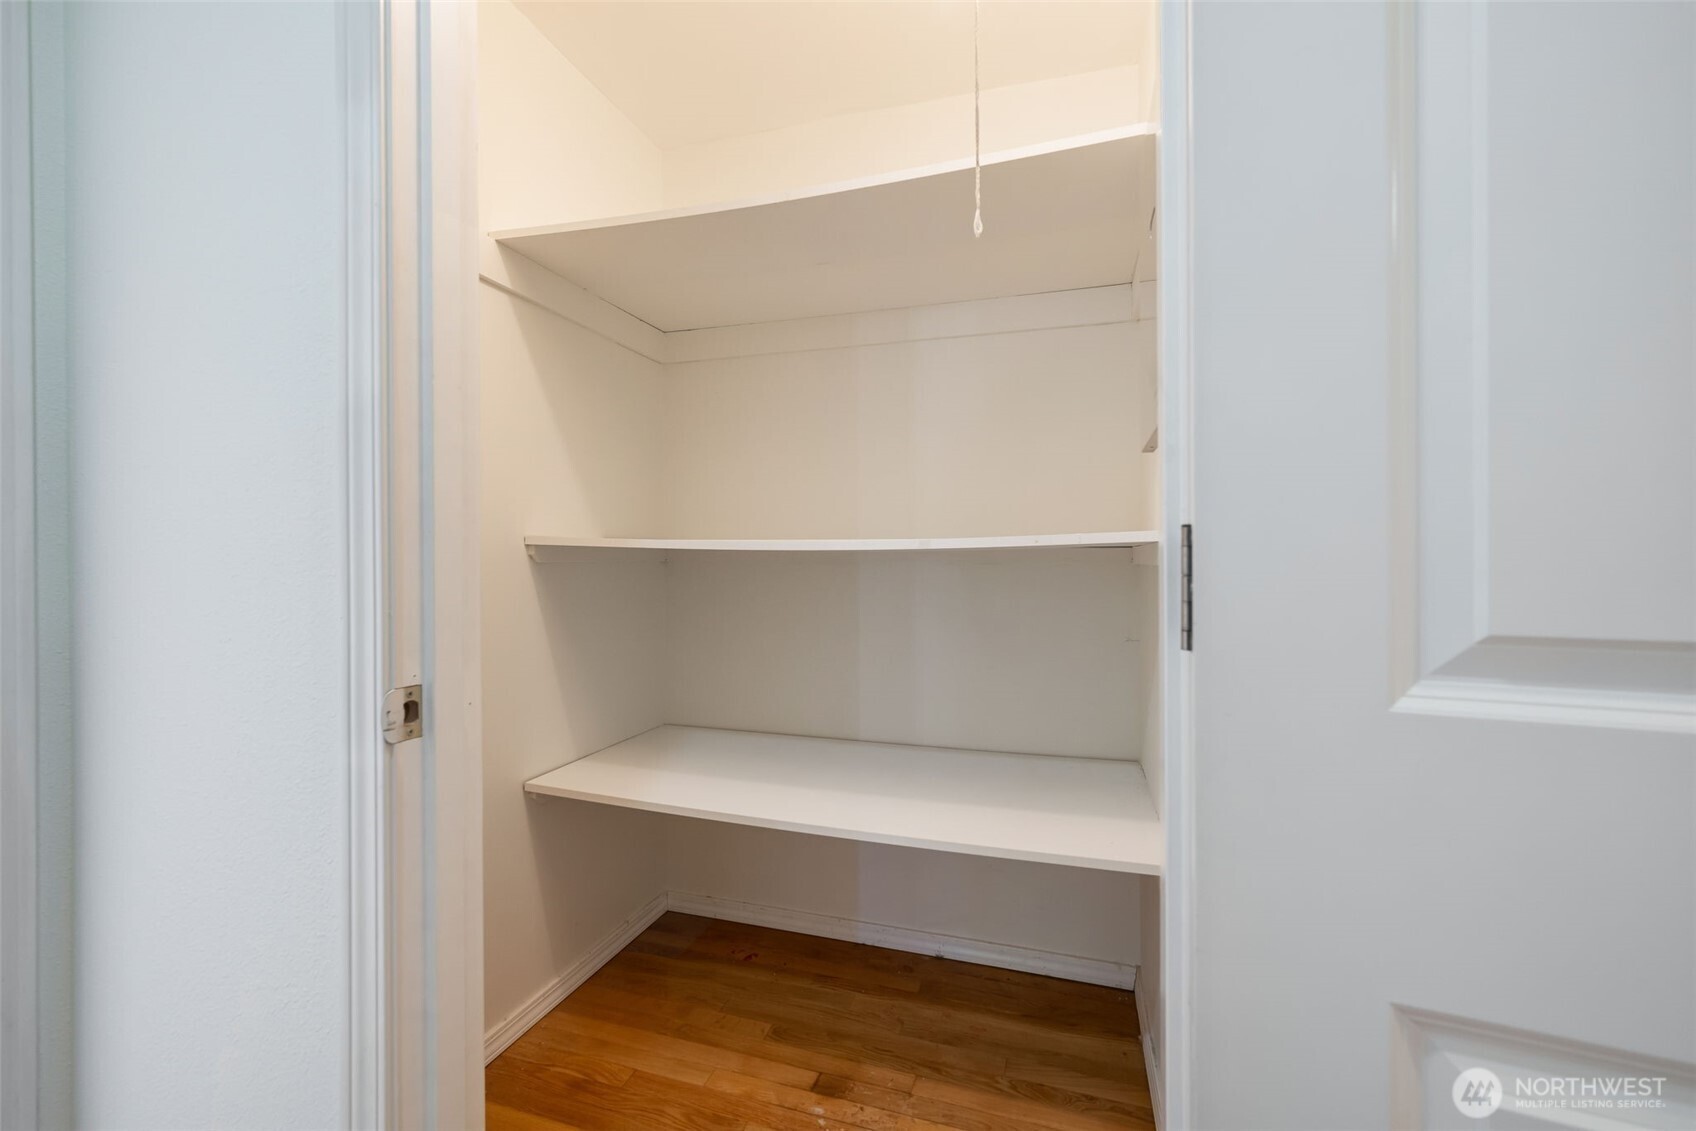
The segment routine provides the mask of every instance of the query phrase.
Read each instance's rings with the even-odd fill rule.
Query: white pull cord
[[[983,232],[981,178],[981,83],[980,68],[981,0],[974,0],[974,186],[975,208],[973,223],[974,238],[980,238]]]

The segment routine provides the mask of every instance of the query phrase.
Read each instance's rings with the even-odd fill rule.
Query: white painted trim
[[[501,1053],[640,935],[668,909],[668,896],[663,891],[621,923],[585,954],[539,991],[515,1012],[487,1031],[483,1045],[484,1064],[491,1062]]]
[[[484,1121],[482,1060],[483,980],[481,644],[477,500],[479,424],[475,127],[476,7],[468,4],[422,3],[417,8],[416,286],[420,304],[416,341],[418,434],[411,445],[417,460],[417,561],[421,618],[418,655],[426,695],[421,759],[423,924],[426,940],[420,972],[427,1008],[425,1061],[431,1127],[480,1129]]]
[[[381,221],[383,131],[381,117],[383,76],[380,9],[375,5],[341,5],[337,13],[345,120],[344,221],[345,477],[347,537],[348,819],[347,831],[349,943],[348,1087],[343,1118],[348,1128],[385,1128],[388,1114],[388,823],[386,756],[379,719],[384,680],[383,649],[387,603],[382,459],[385,452],[381,296],[386,247]]]
[[[467,5],[385,0],[382,101],[385,159],[381,217],[387,240],[382,307],[385,391],[384,510],[388,556],[383,689],[417,683],[424,686],[424,735],[389,750],[387,850],[388,1126],[482,1128],[484,1113],[480,1054],[482,1026],[481,770],[476,511],[477,358],[474,128],[475,8]]]
[[[0,1126],[23,1128],[40,1125],[38,955],[36,534],[35,521],[34,293],[29,4],[0,4]]]
[[[1137,966],[925,931],[674,891],[669,893],[668,909],[687,914],[880,947],[1128,990],[1134,989]]]
[[[379,770],[355,765],[350,830],[357,852],[353,867],[352,1073],[356,1078],[348,1104],[351,1126],[482,1128],[484,1120],[481,1061],[483,936],[478,541],[476,536],[477,428],[475,114],[476,8],[417,0],[346,5],[344,95],[350,117],[349,219],[350,513],[352,742],[357,753],[381,734],[364,696],[396,686],[423,683],[425,736],[391,749],[377,740]],[[374,436],[376,548],[372,562],[363,561],[364,445]],[[381,158],[368,207],[358,199],[366,129]],[[377,297],[370,310],[356,255],[375,232]],[[377,399],[366,402],[356,372],[368,359],[376,351]],[[370,600],[381,630],[370,657],[359,637]],[[359,576],[367,566],[377,571],[374,584]],[[360,325],[371,327],[371,342],[359,341]],[[374,410],[371,432],[359,416]]]
[[[421,146],[428,133],[428,80],[421,75],[421,26],[428,8],[416,0],[381,0],[383,169],[381,207],[384,238],[381,294],[383,399],[382,519],[385,538],[384,581],[383,688],[424,683],[424,528],[428,485],[423,472],[427,444],[422,391],[430,312],[422,290],[429,229],[420,216],[424,193]],[[388,935],[384,956],[387,992],[385,1066],[388,1081],[384,1127],[437,1127],[434,1053],[438,1027],[432,1001],[437,983],[427,968],[434,939],[428,916],[428,858],[433,845],[430,807],[424,799],[428,752],[424,741],[412,740],[391,748],[386,759],[387,832],[384,912]],[[425,726],[430,726],[428,687],[425,698]]]
[[[1140,993],[1134,997],[1139,1025],[1139,1041],[1145,1058],[1145,1070],[1149,1085],[1152,1112],[1157,1131],[1165,1127],[1164,1102],[1164,1083],[1157,1054],[1159,1040],[1149,1041],[1150,1023],[1147,1001],[1149,995]]]
[[[1161,114],[1158,221],[1160,337],[1161,441],[1166,453],[1163,465],[1161,616],[1162,634],[1161,678],[1164,780],[1160,809],[1166,834],[1166,866],[1161,889],[1161,966],[1164,1030],[1157,1043],[1164,1072],[1163,1117],[1167,1127],[1183,1129],[1195,1123],[1195,1014],[1194,969],[1196,937],[1194,774],[1195,654],[1178,650],[1181,525],[1199,518],[1194,492],[1193,399],[1194,395],[1193,312],[1192,4],[1189,0],[1162,0],[1160,15]],[[1205,605],[1196,618],[1196,647],[1205,653],[1208,638]],[[1200,568],[1206,564],[1206,528],[1196,526]],[[1205,594],[1203,578],[1196,588]]]

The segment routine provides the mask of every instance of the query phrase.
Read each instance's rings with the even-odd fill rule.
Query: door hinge
[[[383,736],[388,743],[396,744],[423,736],[423,699],[421,685],[415,684],[389,690],[384,697],[382,708]]]
[[[1192,526],[1184,523],[1181,527],[1180,634],[1180,649],[1186,651],[1193,651],[1193,563]]]

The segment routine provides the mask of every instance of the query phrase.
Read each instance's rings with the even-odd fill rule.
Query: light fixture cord
[[[974,238],[981,237],[983,232],[981,178],[981,82],[980,59],[981,24],[981,0],[974,0],[974,189],[975,207],[973,223]]]

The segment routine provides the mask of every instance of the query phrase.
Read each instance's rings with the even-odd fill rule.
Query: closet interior
[[[1156,6],[1138,3],[541,3],[479,2],[480,384],[487,1053],[492,1059],[667,908],[1133,990],[1157,1095],[1159,877],[1162,870],[1159,648],[1160,439],[1155,296]]]

